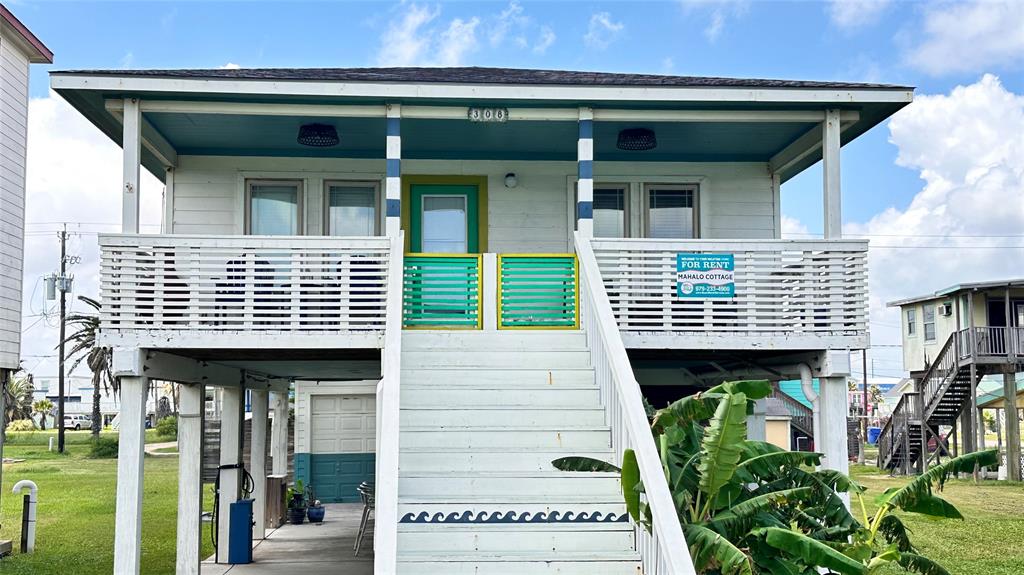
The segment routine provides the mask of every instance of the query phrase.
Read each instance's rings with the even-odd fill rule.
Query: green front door
[[[413,184],[410,188],[410,224],[409,228],[410,240],[410,251],[414,253],[442,253],[455,254],[478,253],[480,248],[479,217],[479,190],[477,185],[453,184]]]

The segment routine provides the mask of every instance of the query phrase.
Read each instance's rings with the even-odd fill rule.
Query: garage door
[[[338,502],[359,501],[357,488],[360,483],[373,480],[375,464],[375,396],[371,394],[361,395],[311,395],[311,433],[310,482],[318,498],[325,502]]]

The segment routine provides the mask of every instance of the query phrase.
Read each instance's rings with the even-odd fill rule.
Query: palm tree
[[[31,418],[32,404],[33,383],[30,373],[16,379],[13,374],[8,376],[8,380],[3,387],[3,397],[4,415],[3,420],[0,424],[0,437],[5,438],[6,425],[15,420]]]
[[[65,342],[73,344],[66,357],[75,359],[68,371],[73,372],[84,360],[92,373],[93,399],[92,403],[91,428],[93,436],[98,436],[102,427],[100,408],[101,394],[101,385],[104,392],[117,394],[119,390],[118,380],[112,375],[112,348],[97,345],[97,336],[100,324],[99,315],[100,304],[97,300],[84,296],[78,298],[96,311],[92,313],[74,313],[67,316],[67,322],[75,331],[66,337]]]
[[[32,407],[34,412],[40,414],[40,429],[46,431],[46,418],[52,412],[54,405],[49,399],[44,399],[33,402]]]

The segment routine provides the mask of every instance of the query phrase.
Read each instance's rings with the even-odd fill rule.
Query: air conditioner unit
[[[948,304],[942,304],[938,306],[937,311],[939,315],[948,317],[952,315],[953,311],[952,309],[952,305],[947,303]]]

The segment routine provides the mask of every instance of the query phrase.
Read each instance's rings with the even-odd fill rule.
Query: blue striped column
[[[385,229],[387,237],[398,237],[401,226],[401,138],[400,134],[401,108],[399,104],[388,104],[386,114],[386,163],[385,206],[386,222]]]
[[[578,220],[577,229],[582,237],[593,237],[593,113],[591,108],[579,108],[578,169],[577,196],[576,212]]]

